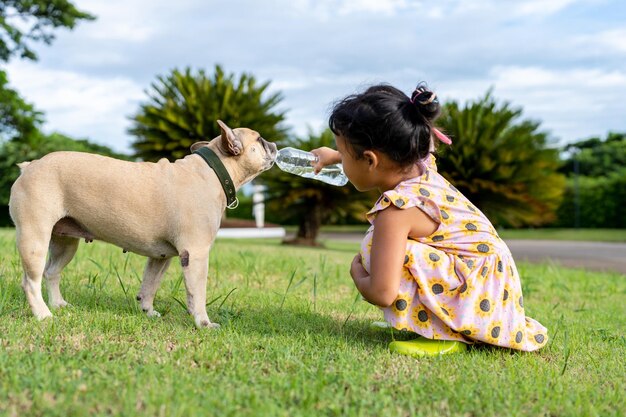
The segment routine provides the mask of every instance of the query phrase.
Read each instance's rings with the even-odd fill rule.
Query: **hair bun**
[[[423,117],[428,121],[432,121],[439,115],[440,109],[439,101],[436,94],[432,91],[428,89],[424,83],[419,83],[411,95],[410,101],[418,110]]]

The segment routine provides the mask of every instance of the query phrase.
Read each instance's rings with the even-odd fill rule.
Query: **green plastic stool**
[[[394,341],[389,344],[389,351],[405,355],[417,357],[430,356],[435,356],[463,352],[467,350],[467,344],[457,341],[435,340],[423,338],[418,338],[418,339],[406,341]]]

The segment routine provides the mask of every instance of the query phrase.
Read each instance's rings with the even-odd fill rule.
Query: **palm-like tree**
[[[318,246],[317,239],[321,225],[327,223],[350,218],[364,220],[364,215],[373,204],[378,196],[371,193],[360,193],[351,184],[341,187],[330,185],[313,179],[309,179],[283,172],[277,166],[259,178],[268,188],[268,196],[267,200],[268,210],[279,213],[283,222],[295,222],[299,225],[295,238],[283,243]],[[309,150],[324,146],[332,147],[334,143],[334,135],[327,129],[320,134],[309,133],[307,138],[292,138],[281,142],[279,146],[289,146],[305,150]]]
[[[441,147],[438,162],[439,171],[457,188],[484,212],[495,225],[516,227],[541,225],[552,221],[562,197],[565,183],[564,176],[557,173],[559,166],[558,149],[548,147],[547,133],[539,131],[539,122],[519,119],[523,111],[510,107],[509,103],[498,104],[488,91],[484,98],[461,107],[455,102],[447,102],[437,123],[454,141],[451,147]]]
[[[183,71],[174,70],[168,77],[159,76],[148,91],[149,101],[141,105],[139,112],[130,119],[134,122],[128,132],[138,137],[132,145],[136,156],[149,161],[154,161],[164,157],[170,160],[182,158],[189,153],[189,147],[195,142],[213,139],[221,133],[215,120],[220,119],[232,127],[248,127],[259,132],[262,136],[272,141],[283,139],[287,131],[280,125],[284,118],[284,112],[278,112],[273,109],[283,100],[280,93],[268,94],[267,89],[270,83],[266,82],[258,85],[254,76],[244,73],[236,80],[234,74],[226,74],[218,64],[213,75],[209,78],[202,69],[195,74],[188,68]]]

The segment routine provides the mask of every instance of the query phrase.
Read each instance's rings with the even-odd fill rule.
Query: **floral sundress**
[[[383,309],[385,320],[397,329],[411,331],[430,339],[461,341],[467,343],[482,342],[503,347],[533,352],[545,345],[548,339],[547,329],[534,319],[525,316],[520,278],[510,251],[484,214],[437,172],[434,156],[430,155],[426,161],[426,168],[421,176],[402,182],[394,189],[383,193],[375,205],[367,214],[371,226],[362,242],[361,253],[365,270],[370,271],[370,255],[374,229],[373,222],[378,212],[392,205],[400,209],[417,207],[440,225],[432,235],[422,238],[408,239],[398,296],[391,306]]]

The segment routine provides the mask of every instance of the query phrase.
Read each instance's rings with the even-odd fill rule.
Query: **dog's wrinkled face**
[[[275,144],[263,139],[259,133],[253,130],[246,128],[241,128],[231,129],[225,124],[219,120],[217,122],[221,129],[221,136],[214,139],[210,142],[198,142],[192,145],[191,150],[192,152],[203,146],[207,146],[212,143],[216,143],[218,147],[226,157],[226,159],[236,161],[238,178],[243,183],[247,183],[262,172],[272,167],[276,156],[277,148]]]
[[[259,133],[250,129],[244,128],[238,128],[233,130],[233,134],[240,140],[242,147],[241,153],[237,155],[240,161],[238,163],[249,167],[249,171],[257,174],[272,167],[277,151],[277,146],[261,137]]]

